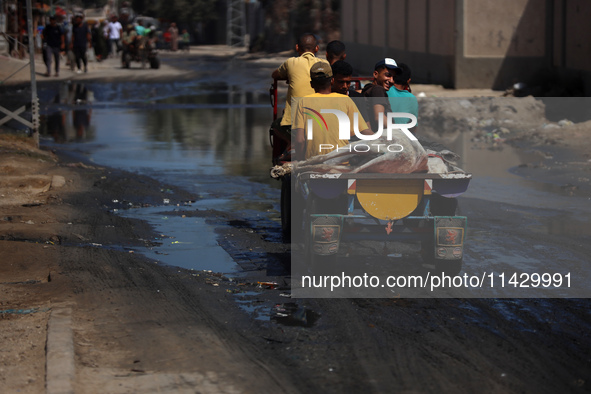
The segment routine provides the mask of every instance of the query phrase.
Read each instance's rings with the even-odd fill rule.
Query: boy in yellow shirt
[[[291,124],[292,120],[291,107],[292,97],[303,97],[315,92],[310,85],[310,69],[315,63],[320,62],[329,63],[315,56],[319,49],[318,42],[313,34],[307,33],[300,37],[296,46],[299,57],[291,57],[272,73],[272,78],[278,80],[285,80],[289,83],[287,94],[285,108],[283,116],[279,125],[275,124],[273,125],[275,129],[279,129],[279,133],[288,143],[291,138]]]
[[[298,160],[307,159],[314,156],[328,153],[337,148],[349,144],[349,139],[341,139],[339,135],[339,120],[336,115],[328,113],[321,114],[322,109],[337,110],[346,114],[349,120],[349,137],[354,136],[354,114],[359,112],[358,108],[348,96],[338,93],[332,93],[331,88],[333,76],[331,66],[323,62],[314,64],[311,68],[309,74],[311,80],[310,85],[314,93],[298,100],[293,111],[294,118],[293,123],[296,156]],[[373,133],[368,127],[362,116],[358,115],[358,128],[361,134],[372,135]],[[307,130],[308,119],[312,119],[313,130]],[[306,139],[310,133],[312,138]]]

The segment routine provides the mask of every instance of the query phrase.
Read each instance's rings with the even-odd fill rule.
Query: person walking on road
[[[93,46],[95,54],[95,57],[99,63],[105,58],[104,55],[106,48],[106,42],[103,33],[103,26],[102,22],[98,22],[94,24],[92,30],[91,28]]]
[[[50,22],[42,31],[44,58],[47,69],[45,76],[49,77],[51,74],[52,56],[55,61],[55,77],[59,76],[60,60],[60,52],[65,50],[65,36],[63,30],[57,23],[55,15],[49,18]]]
[[[123,28],[121,24],[118,20],[117,16],[113,15],[111,21],[108,25],[108,38],[109,36],[108,45],[108,51],[109,55],[113,54],[113,43],[116,47],[116,51],[115,56],[117,56],[121,50],[121,45],[120,41]]]
[[[180,41],[179,49],[183,51],[189,52],[190,48],[190,35],[187,30],[188,29],[183,29],[181,36]]]
[[[103,38],[103,41],[104,45],[102,49],[103,50],[102,55],[102,59],[106,59],[108,58],[110,53],[110,49],[109,44],[110,46],[109,33],[109,21],[104,19],[101,23],[101,30]]]
[[[87,24],[83,20],[83,16],[79,14],[75,16],[72,31],[72,40],[70,45],[75,57],[75,61],[77,69],[75,73],[81,73],[81,60],[84,66],[84,72],[87,72],[87,55],[86,57],[87,48],[91,48],[91,34]]]
[[[178,44],[179,32],[176,23],[172,22],[170,27],[169,29],[171,40],[171,50],[173,51],[177,51],[178,49]]]

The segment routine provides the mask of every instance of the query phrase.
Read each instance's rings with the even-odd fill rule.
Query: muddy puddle
[[[189,209],[226,211],[249,224],[254,231],[269,229],[271,242],[281,242],[279,219],[279,183],[269,177],[270,159],[269,126],[272,113],[267,90],[245,91],[238,85],[202,82],[167,84],[62,84],[58,90],[44,91],[42,135],[45,146],[59,144],[60,148],[77,152],[98,165],[106,165],[149,176],[162,182],[194,193],[198,198]],[[509,145],[490,146],[475,143],[473,134],[459,131],[455,140],[445,144],[463,158],[459,165],[474,175],[469,190],[460,198],[466,198],[515,205],[516,213],[525,217],[530,230],[546,234],[571,232],[575,235],[588,234],[589,198],[573,196],[566,198],[564,191],[558,186],[526,179],[513,173],[512,169],[525,165],[536,165],[546,158],[538,152],[520,150]],[[233,257],[220,244],[219,228],[231,224],[209,223],[205,217],[184,217],[170,214],[174,209],[163,201],[161,206],[120,211],[122,215],[146,220],[163,236],[158,245],[140,252],[165,264],[191,269],[228,273],[240,270]],[[474,240],[469,244],[467,271],[470,272],[470,254],[476,259],[491,255],[487,262],[491,268],[509,265],[526,269],[553,251],[539,250],[535,254],[513,253],[520,247],[498,249],[499,241],[477,231],[469,233]],[[264,319],[272,314],[267,304]],[[253,307],[257,302],[244,302]]]
[[[271,321],[280,325],[295,327],[312,327],[320,317],[319,314],[307,307],[300,305],[295,302],[283,302],[279,303],[269,300],[267,296],[263,296],[261,292],[253,291],[247,291],[240,293],[234,294],[236,302],[240,309],[251,315],[256,320],[267,322]],[[289,294],[282,293],[280,296],[289,297]]]
[[[263,321],[271,321],[271,311],[272,305],[270,305],[269,301],[261,297],[261,293],[256,291],[246,291],[248,292],[239,293],[234,295],[234,301],[236,302],[240,309],[249,314],[256,320]]]
[[[278,184],[268,176],[270,150],[268,133],[271,110],[267,93],[259,95],[222,84],[133,84],[83,84],[64,83],[55,91],[40,93],[48,102],[43,107],[42,137],[45,145],[60,145],[60,149],[76,151],[98,165],[105,165],[150,176],[167,184],[183,188],[198,195],[198,200],[192,204],[192,209],[229,211],[257,223],[262,215],[277,221]],[[147,220],[163,236],[159,246],[142,251],[148,256],[167,264],[192,269],[206,269],[218,272],[232,272],[237,268],[231,258],[217,242],[215,228],[203,218],[185,218],[166,214],[166,200],[160,207],[120,210],[121,215]]]
[[[171,265],[191,270],[210,270],[221,273],[235,273],[239,268],[228,254],[219,245],[215,231],[220,225],[214,226],[208,223],[206,218],[200,217],[190,217],[174,214],[178,207],[158,207],[135,208],[121,211],[118,213],[125,217],[144,220],[151,224],[159,235],[156,239],[150,240],[156,245],[140,250],[146,257]]]
[[[516,173],[519,168],[541,166],[548,158],[545,153],[534,149],[521,149],[505,143],[493,144],[476,141],[473,133],[459,133],[458,138],[446,144],[451,150],[459,154],[461,158],[459,166],[474,176],[467,191],[462,197],[477,198],[483,200],[501,202],[518,205],[524,205],[525,200],[527,208],[556,209],[567,209],[588,213],[589,197],[572,196],[563,185],[550,183],[532,179],[528,179]]]

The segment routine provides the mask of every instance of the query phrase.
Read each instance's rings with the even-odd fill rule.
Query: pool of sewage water
[[[193,209],[228,211],[259,226],[273,227],[279,235],[279,183],[269,177],[270,157],[269,129],[272,113],[267,92],[247,92],[239,87],[221,84],[193,83],[175,84],[174,89],[164,84],[130,84],[96,83],[88,85],[65,83],[57,90],[42,91],[40,96],[45,98],[41,131],[44,145],[60,144],[62,149],[81,151],[94,163],[148,175],[164,183],[184,189],[197,195],[199,199],[191,205]],[[475,176],[465,197],[524,206],[524,195],[528,202],[527,208],[569,209],[575,218],[578,212],[588,212],[588,198],[565,198],[558,187],[527,180],[511,173],[508,169],[527,163],[541,162],[544,158],[537,153],[518,150],[506,144],[496,147],[474,144],[469,133],[457,133],[458,137],[449,146],[463,158],[460,166]],[[216,229],[220,224],[210,225],[205,218],[170,215],[174,209],[163,200],[162,206],[157,207],[120,210],[119,214],[148,221],[161,236],[158,246],[144,250],[145,254],[166,264],[197,270],[209,270],[225,273],[236,272],[240,269],[217,241]],[[563,215],[548,215],[549,224],[541,225],[540,230],[565,227]],[[580,225],[574,228],[584,228],[589,236],[589,227]]]
[[[275,181],[268,176],[270,165],[270,151],[268,134],[270,107],[266,98],[225,86],[217,86],[214,92],[207,86],[196,87],[198,94],[161,98],[151,97],[148,103],[141,101],[131,101],[119,85],[109,84],[92,87],[76,84],[63,84],[51,103],[45,105],[42,132],[45,145],[60,144],[83,152],[92,162],[146,175],[196,194],[199,199],[191,204],[191,209],[231,211],[256,222],[267,221],[274,226],[278,219],[277,205],[279,193]],[[206,218],[186,217],[166,214],[174,209],[163,199],[162,206],[156,207],[119,210],[120,215],[147,220],[161,236],[159,246],[145,250],[145,254],[166,264],[192,269],[227,273],[239,270],[231,258],[218,243],[214,226],[208,223]],[[152,86],[149,91],[160,91],[159,86]]]

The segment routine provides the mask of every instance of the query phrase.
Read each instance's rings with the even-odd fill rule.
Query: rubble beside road
[[[554,98],[548,103],[532,96],[522,97],[469,97],[431,97],[419,99],[419,116],[418,133],[445,143],[459,139],[462,134],[468,134],[470,142],[470,149],[502,150],[505,146],[514,146],[526,153],[537,153],[540,159],[533,162],[524,164],[511,171],[517,174],[539,182],[556,184],[570,190],[582,190],[591,191],[589,182],[591,169],[591,121],[574,122],[565,117],[553,122],[547,118],[548,106],[559,102],[560,98]]]
[[[0,320],[2,348],[0,355],[0,386],[3,392],[15,391],[36,393],[45,390],[45,353],[49,316],[54,305],[68,300],[72,285],[60,267],[61,251],[65,244],[93,238],[93,229],[82,223],[84,207],[74,205],[68,202],[73,194],[82,194],[91,187],[89,172],[97,173],[101,171],[93,167],[82,170],[71,167],[60,161],[54,153],[35,148],[31,138],[0,134],[0,248],[2,256],[0,267],[0,289],[2,296],[0,303]]]

